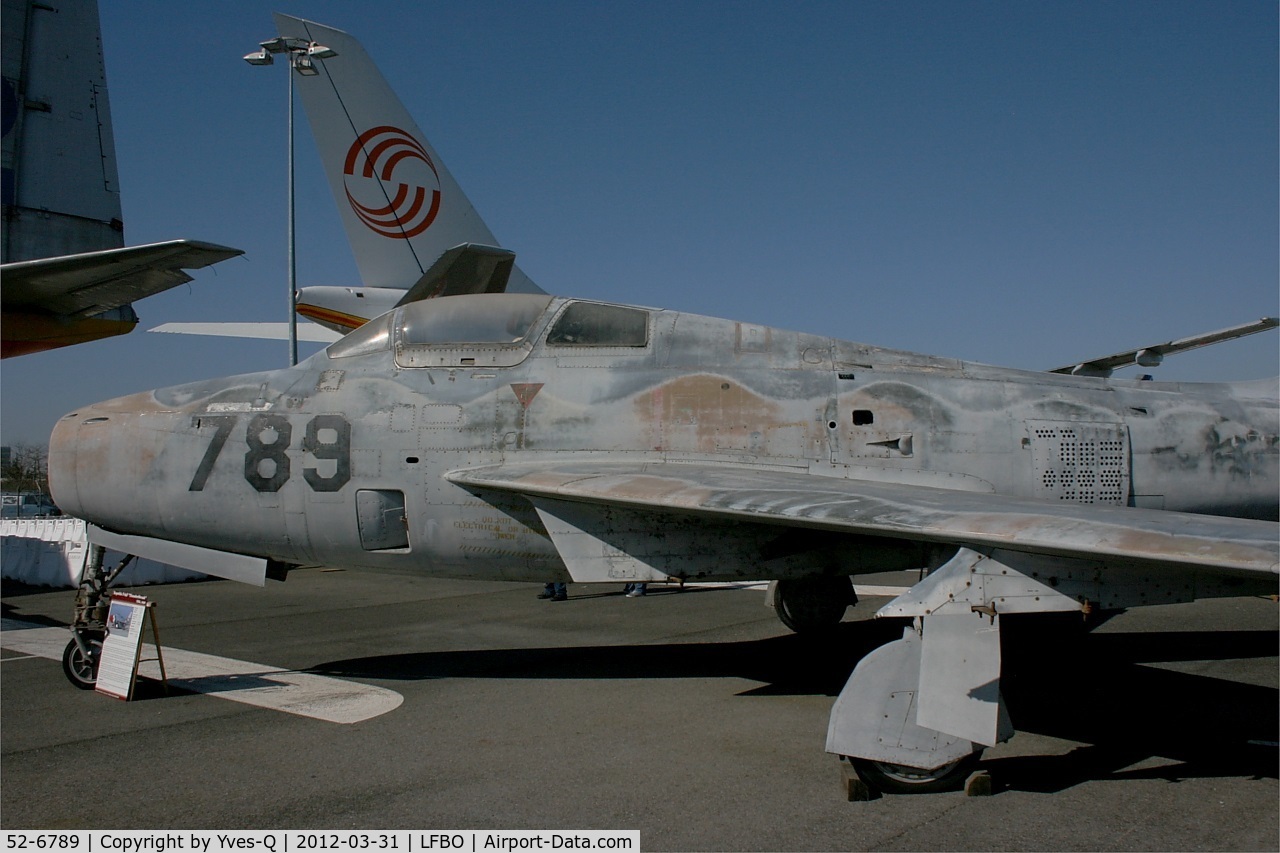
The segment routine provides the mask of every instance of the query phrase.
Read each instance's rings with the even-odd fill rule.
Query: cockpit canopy
[[[554,299],[546,294],[476,294],[444,297],[411,303],[366,324],[327,348],[329,358],[344,358],[395,349],[397,365],[404,367],[511,366],[523,360],[532,348],[531,332]],[[649,312],[641,309],[601,303],[570,301],[553,321],[545,339],[550,347],[644,348],[649,342]]]
[[[502,345],[516,345],[526,338],[530,328],[550,304],[552,297],[544,294],[504,294],[496,300],[482,295],[469,295],[441,298],[413,303],[401,310],[396,320],[396,343],[403,346],[447,346],[459,344]]]

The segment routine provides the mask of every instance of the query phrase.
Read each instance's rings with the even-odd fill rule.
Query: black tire
[[[982,752],[975,752],[967,757],[931,771],[905,766],[851,757],[849,759],[858,775],[870,788],[886,793],[901,794],[921,794],[960,790],[980,759]]]
[[[832,631],[841,621],[848,606],[857,601],[850,578],[846,576],[831,577],[818,576],[783,580],[778,581],[774,593],[774,609],[779,618],[787,628],[798,634],[812,634]]]
[[[73,686],[83,690],[91,690],[95,687],[104,634],[97,631],[84,631],[81,636],[91,651],[89,657],[85,656],[76,640],[72,639],[65,648],[62,657],[62,664],[64,673]]]

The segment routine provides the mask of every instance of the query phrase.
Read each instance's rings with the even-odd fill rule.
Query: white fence
[[[5,578],[28,584],[64,588],[77,586],[88,551],[85,521],[64,517],[40,519],[0,519],[0,573]],[[155,561],[137,559],[123,572],[116,585],[124,586],[181,581],[204,578],[202,574]],[[124,556],[118,552],[108,550],[105,558],[107,567],[117,564]]]

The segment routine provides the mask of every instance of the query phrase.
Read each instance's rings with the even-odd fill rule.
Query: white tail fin
[[[274,17],[281,37],[304,39],[331,48],[337,55],[313,61],[317,74],[295,76],[294,83],[303,102],[364,286],[407,290],[417,283],[446,251],[462,244],[500,245],[359,42],[342,31],[278,13]],[[513,269],[508,288],[514,291],[541,292],[520,270]]]
[[[97,3],[89,0],[52,6],[34,2],[5,3],[3,69],[3,237],[0,259],[10,262],[118,248],[124,246],[115,152],[107,93]]]

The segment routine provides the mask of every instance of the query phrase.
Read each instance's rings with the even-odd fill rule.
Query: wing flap
[[[1027,498],[811,475],[799,469],[785,470],[663,462],[648,463],[597,459],[565,463],[519,463],[454,471],[446,478],[469,488],[496,489],[528,496],[686,513],[740,521],[806,527],[869,536],[1007,550],[1076,559],[1117,560],[1152,567],[1203,567],[1247,577],[1280,575],[1279,526],[1273,522],[1144,509],[1057,503]]]

